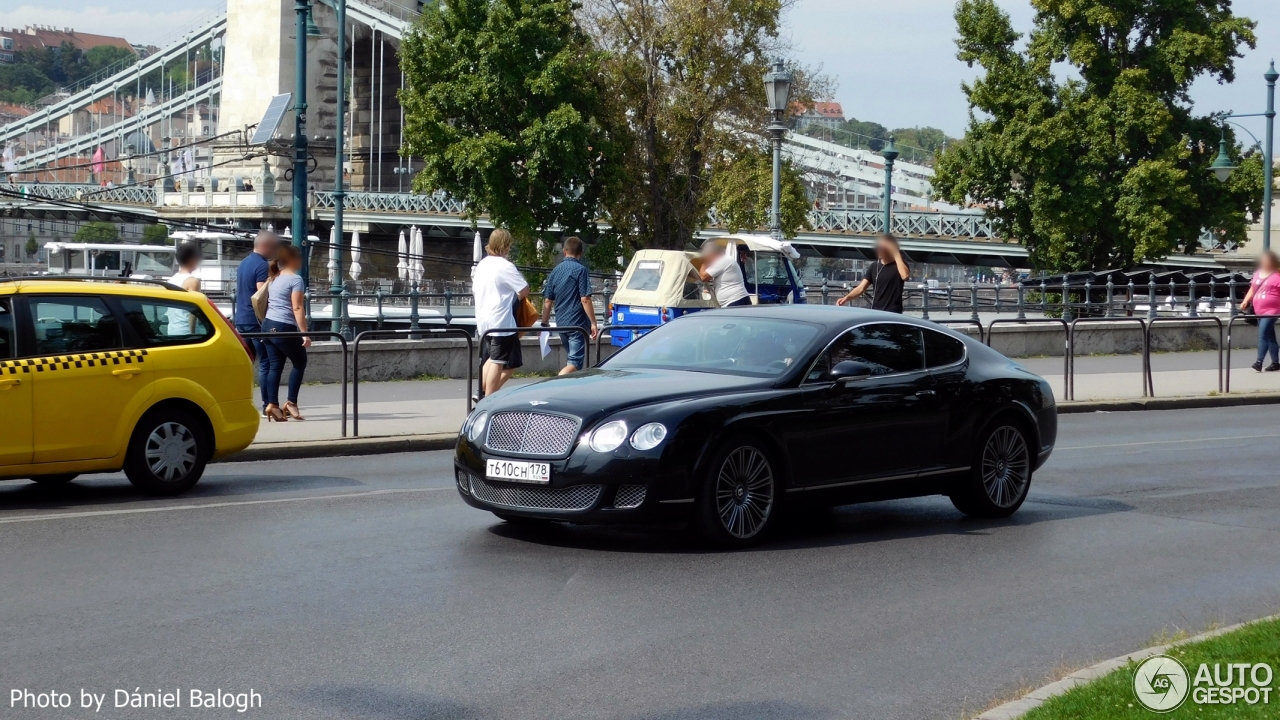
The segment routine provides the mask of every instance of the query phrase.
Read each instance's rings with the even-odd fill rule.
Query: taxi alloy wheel
[[[177,422],[166,422],[161,424],[150,433],[145,445],[146,461],[152,474],[166,482],[180,481],[192,471],[198,459],[196,454],[197,444],[194,433],[187,427]]]
[[[186,491],[200,479],[209,455],[209,449],[201,425],[192,414],[179,409],[160,409],[147,414],[136,427],[126,459],[125,471],[131,483],[146,493],[156,495],[175,495]]]

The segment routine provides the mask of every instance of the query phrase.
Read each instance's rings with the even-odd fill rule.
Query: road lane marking
[[[90,517],[182,511],[295,502],[371,497],[384,495],[433,492],[453,490],[452,487],[438,488],[388,489],[350,493],[299,497],[177,505],[110,510],[102,510],[39,514],[5,518],[0,518],[0,524],[5,524]]]
[[[1217,442],[1239,440],[1268,439],[1280,438],[1280,434],[1262,434],[1260,435],[1247,435],[1207,438],[1189,438],[1153,441],[1075,446],[1054,448],[1057,450],[1073,450],[1113,448],[1143,446],[1167,444],[1178,444],[1190,442]]]

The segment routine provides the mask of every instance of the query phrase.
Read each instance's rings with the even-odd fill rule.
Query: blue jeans
[[[257,338],[247,338],[255,354],[254,380],[259,386],[263,408],[268,404],[266,382],[266,373],[268,361],[264,341]],[[251,324],[236,324],[236,330],[241,333],[262,333],[262,328],[259,323]]]
[[[1257,359],[1260,364],[1269,352],[1273,363],[1280,363],[1280,344],[1277,340],[1275,330],[1278,318],[1270,318],[1259,318],[1258,323],[1259,336],[1258,343],[1258,354]]]
[[[566,348],[567,360],[567,364],[571,365],[580,370],[584,368],[585,364],[586,348],[586,341],[582,334],[575,332],[562,332],[560,335],[561,343]]]
[[[267,404],[279,405],[279,391],[286,359],[291,363],[292,367],[289,378],[288,401],[296,404],[307,362],[307,354],[301,338],[291,337],[277,339],[273,338],[265,340],[268,361],[265,384]],[[297,325],[267,319],[263,324],[263,331],[285,333],[298,332]]]

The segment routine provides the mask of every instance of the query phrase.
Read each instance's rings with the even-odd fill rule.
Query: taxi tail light
[[[256,354],[251,344],[242,336],[231,322],[226,319],[210,298],[206,297],[206,301],[213,311],[214,315],[223,321],[231,331],[239,342],[252,363],[257,362]]]

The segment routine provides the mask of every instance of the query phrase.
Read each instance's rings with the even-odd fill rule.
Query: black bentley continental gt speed
[[[815,502],[831,505],[936,494],[947,495],[961,512],[980,517],[1005,517],[1016,511],[1026,498],[1033,473],[1050,455],[1058,429],[1055,402],[1048,382],[979,342],[928,321],[868,310],[802,305],[782,305],[708,311],[687,315],[663,325],[590,370],[505,390],[481,400],[462,426],[456,450],[456,488],[467,503],[510,521],[535,519],[595,523],[633,523],[691,519],[710,541],[728,548],[760,540],[789,504]]]

